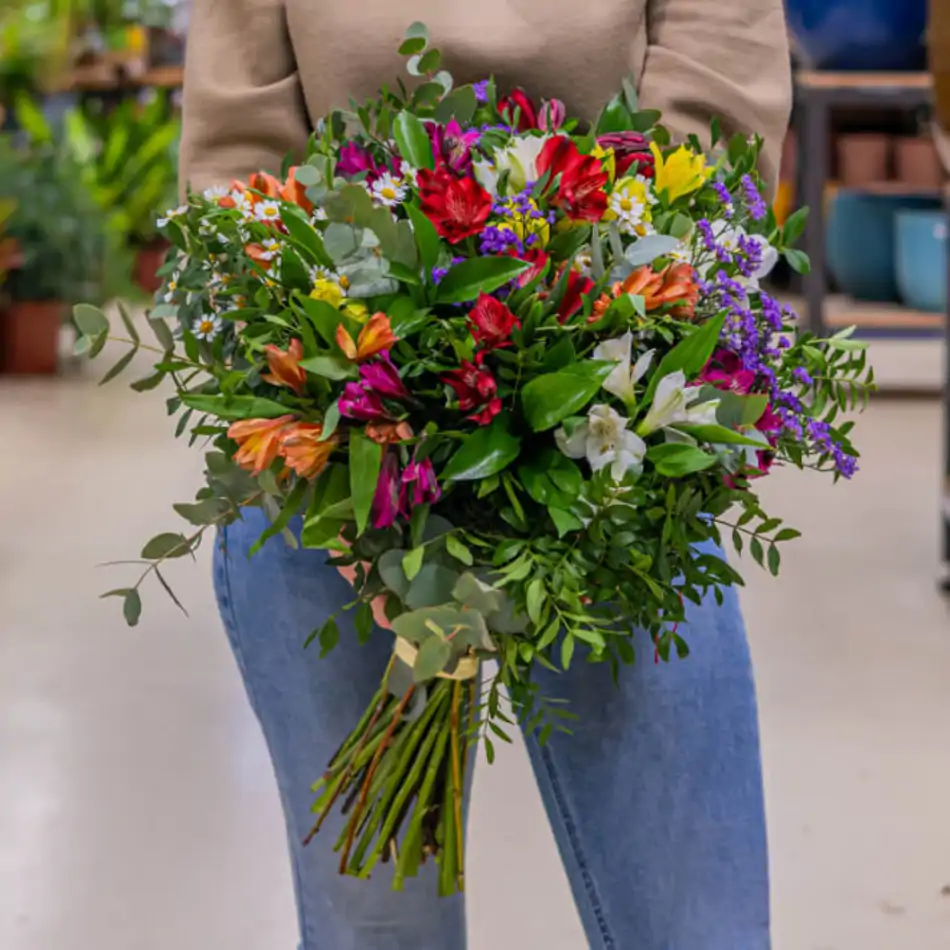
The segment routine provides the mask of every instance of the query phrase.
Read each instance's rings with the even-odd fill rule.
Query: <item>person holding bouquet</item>
[[[781,0],[478,0],[351,0],[340,5],[308,0],[195,0],[188,37],[181,172],[183,184],[197,190],[223,186],[266,168],[277,173],[286,154],[302,154],[317,117],[373,94],[401,68],[395,52],[408,22],[422,19],[438,39],[457,82],[475,83],[493,73],[510,120],[544,127],[555,119],[536,105],[543,96],[590,120],[629,75],[645,108],[661,110],[675,141],[696,133],[705,142],[711,118],[720,116],[724,134],[763,135],[764,177],[774,181],[790,108],[790,70]],[[615,950],[765,950],[770,944],[766,838],[755,697],[748,645],[735,593],[730,587],[721,606],[711,597],[686,609],[693,655],[686,661],[654,664],[652,643],[638,641],[638,662],[613,684],[608,664],[581,664],[551,678],[551,692],[568,700],[578,717],[573,736],[555,734],[544,747],[529,735],[529,753],[591,947]],[[391,640],[380,635],[361,647],[348,614],[340,617],[340,642],[326,658],[302,647],[307,634],[354,596],[352,587],[319,550],[293,549],[277,536],[250,560],[247,553],[267,525],[256,508],[220,534],[213,572],[221,615],[273,761],[287,825],[303,950],[461,950],[467,945],[463,897],[438,898],[431,864],[399,894],[379,868],[369,882],[337,875],[338,858],[328,848],[303,846],[309,830],[314,763],[329,760],[376,690],[391,655]],[[459,375],[452,384],[462,399],[479,381],[473,366],[470,385]]]

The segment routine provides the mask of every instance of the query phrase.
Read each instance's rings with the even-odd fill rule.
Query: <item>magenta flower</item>
[[[458,175],[468,175],[472,168],[472,146],[476,144],[479,138],[478,130],[463,131],[457,120],[452,119],[446,125],[434,122],[426,124],[437,166],[446,168]]]
[[[774,411],[771,405],[768,405],[760,418],[755,424],[755,428],[761,432],[766,433],[774,433],[780,431],[783,427],[783,420]]]
[[[744,368],[738,355],[726,350],[717,350],[705,368],[700,376],[700,380],[710,384],[721,390],[727,390],[743,395],[748,394],[754,385],[756,377],[754,372]]]
[[[367,389],[363,384],[352,382],[345,385],[343,394],[339,400],[339,406],[340,412],[343,417],[366,422],[378,422],[391,421],[392,417],[386,409],[379,394]]]
[[[389,451],[384,455],[373,501],[371,513],[374,527],[378,529],[390,527],[395,523],[400,513],[400,479],[399,464],[396,452]]]
[[[374,362],[363,363],[360,367],[361,382],[363,387],[382,397],[401,400],[409,398],[409,393],[402,381],[397,369],[390,359],[388,351],[383,351]]]
[[[399,504],[400,510],[408,517],[412,507],[424,504],[431,504],[437,502],[441,497],[441,492],[431,460],[427,457],[418,463],[414,458],[403,472]]]
[[[556,131],[564,124],[566,117],[566,108],[564,103],[558,99],[553,99],[544,102],[539,112],[538,121],[538,125],[541,130],[551,132]]]
[[[381,170],[370,152],[363,146],[355,142],[349,142],[341,148],[336,170],[341,177],[348,178],[354,177],[364,172],[368,173],[367,178],[371,180],[379,176]]]

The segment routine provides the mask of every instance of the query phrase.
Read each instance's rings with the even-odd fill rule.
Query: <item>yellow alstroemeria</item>
[[[705,156],[696,154],[686,146],[681,146],[664,158],[660,149],[654,141],[649,144],[655,161],[655,191],[659,196],[665,192],[668,201],[672,202],[685,195],[698,190],[715,170],[706,165]]]
[[[321,300],[329,304],[335,308],[339,308],[346,298],[346,292],[342,283],[332,279],[324,278],[319,278],[314,283],[314,287],[310,294],[311,299]]]
[[[601,160],[604,168],[608,175],[608,179],[610,184],[614,183],[616,176],[616,157],[614,148],[604,149],[599,143],[589,152],[592,156]]]
[[[344,313],[361,324],[365,324],[370,315],[366,304],[358,300],[352,300],[347,302],[343,309]]]

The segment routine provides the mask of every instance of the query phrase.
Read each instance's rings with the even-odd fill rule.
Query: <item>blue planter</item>
[[[789,29],[807,67],[834,70],[915,70],[925,68],[926,58],[924,39],[927,20],[927,0],[786,0],[786,12]]]
[[[905,304],[913,309],[935,312],[945,312],[947,304],[947,218],[943,211],[902,211],[897,213],[896,267],[898,288]]]
[[[894,301],[899,299],[895,266],[895,215],[904,210],[928,211],[938,207],[939,203],[932,199],[907,196],[869,194],[858,191],[840,190],[833,199],[828,220],[827,243],[827,259],[829,268],[841,291],[858,299],[877,301]]]

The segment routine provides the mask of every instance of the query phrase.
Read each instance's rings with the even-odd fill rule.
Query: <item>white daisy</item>
[[[401,204],[405,198],[407,190],[402,180],[388,173],[384,173],[374,183],[370,194],[379,204],[391,208]]]
[[[273,261],[280,253],[280,244],[276,239],[271,238],[262,242],[263,251],[260,255],[261,259],[267,261]]]
[[[175,298],[179,289],[179,283],[178,283],[180,275],[178,273],[174,273],[166,284],[166,292],[164,296],[164,302],[170,304],[175,302]]]
[[[280,220],[281,213],[279,204],[271,199],[259,202],[255,209],[255,215],[258,220],[269,222],[276,222]]]
[[[400,164],[399,173],[402,179],[415,186],[417,182],[418,174],[417,170],[404,160]]]
[[[580,274],[587,276],[591,276],[593,268],[593,263],[592,252],[588,249],[584,249],[577,253],[574,258],[573,265],[573,269]]]
[[[221,186],[213,186],[204,190],[203,197],[208,201],[217,201],[228,196],[231,192],[227,187]]]
[[[315,283],[319,280],[328,280],[337,281],[337,275],[327,267],[317,265],[309,268],[309,273],[312,283]]]
[[[312,218],[316,221],[324,221],[328,220],[328,215],[325,209],[322,206],[316,207]]]
[[[194,331],[195,336],[199,339],[207,341],[213,340],[218,334],[222,327],[222,321],[219,315],[205,315],[195,324]]]
[[[161,228],[165,227],[173,220],[184,215],[188,210],[188,205],[181,205],[176,208],[168,210],[163,217],[160,217],[157,221],[157,225]]]

